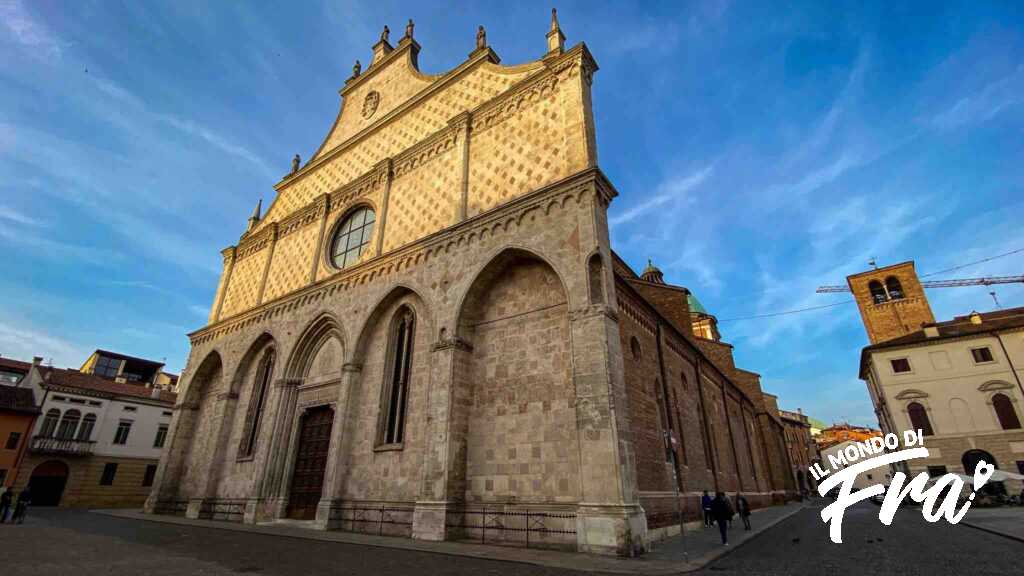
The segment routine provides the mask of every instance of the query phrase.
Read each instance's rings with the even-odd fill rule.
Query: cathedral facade
[[[237,245],[223,250],[224,268],[207,325],[193,334],[170,434],[146,511],[251,522],[304,521],[315,528],[367,531],[429,540],[533,537],[532,545],[564,545],[583,551],[635,556],[657,532],[678,521],[678,509],[695,518],[700,490],[742,491],[757,506],[781,500],[788,488],[773,478],[773,465],[783,470],[771,426],[763,424],[764,404],[756,374],[733,368],[729,346],[694,334],[686,289],[667,285],[658,274],[637,275],[611,251],[606,212],[617,192],[598,167],[590,87],[597,65],[583,43],[569,49],[553,16],[544,57],[532,63],[503,67],[481,28],[466,62],[436,77],[419,72],[412,22],[394,47],[385,29],[365,70],[357,63],[341,90],[342,107],[323,144],[304,166],[297,158],[264,215],[258,207]]]

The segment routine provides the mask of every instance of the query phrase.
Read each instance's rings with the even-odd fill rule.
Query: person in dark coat
[[[742,520],[744,525],[744,530],[748,531],[751,530],[751,526],[749,518],[751,514],[750,505],[746,498],[741,494],[737,492],[736,499],[736,504],[735,508]]]
[[[705,527],[709,527],[713,524],[712,509],[712,504],[713,500],[705,489],[701,501],[702,508],[704,515],[704,523]]]
[[[722,492],[718,492],[715,498],[712,502],[712,515],[715,521],[718,525],[723,545],[728,545],[728,540],[727,535],[729,522],[734,514],[732,505]]]
[[[12,518],[12,523],[22,524],[24,521],[28,506],[31,502],[31,493],[29,487],[26,486],[19,495]]]
[[[12,498],[12,490],[7,488],[0,497],[0,523],[6,523],[10,510]]]

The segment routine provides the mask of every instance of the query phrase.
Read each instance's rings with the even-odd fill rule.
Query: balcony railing
[[[32,439],[31,450],[32,452],[44,454],[55,454],[69,456],[86,456],[91,454],[95,441],[91,441],[37,436]]]

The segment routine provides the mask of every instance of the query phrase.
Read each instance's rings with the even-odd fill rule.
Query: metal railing
[[[35,436],[32,440],[30,450],[35,453],[46,454],[55,454],[67,456],[86,456],[91,454],[95,441],[81,440],[39,436]]]
[[[330,512],[331,524],[341,530],[354,532],[396,536],[411,537],[413,520],[414,507],[392,504],[371,505],[367,504],[339,504],[331,507]]]
[[[182,516],[186,514],[188,506],[188,500],[159,500],[154,507],[154,514],[160,514]]]
[[[203,519],[241,522],[244,518],[246,503],[246,499],[218,499],[205,501],[200,505],[199,518]]]
[[[468,539],[478,540],[482,543],[507,544],[548,547],[576,547],[576,513],[569,511],[561,512],[532,510],[526,506],[505,504],[492,507],[485,506],[448,510],[446,527],[465,531],[464,536]]]

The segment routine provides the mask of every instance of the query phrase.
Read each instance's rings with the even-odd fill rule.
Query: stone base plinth
[[[614,505],[582,504],[577,508],[577,551],[587,553],[631,557],[639,555],[646,551],[646,515],[641,505]]]

